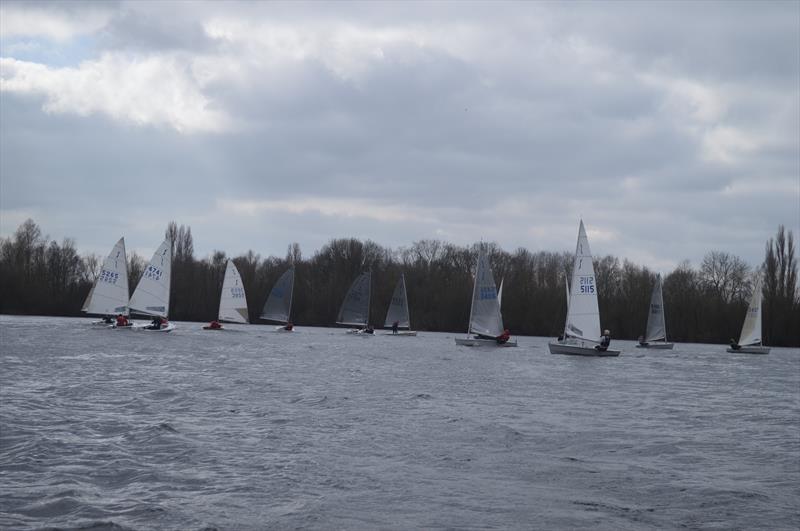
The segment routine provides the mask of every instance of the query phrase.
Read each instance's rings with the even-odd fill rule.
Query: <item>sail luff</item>
[[[405,310],[405,321],[407,324],[409,329],[411,328],[410,323],[410,312],[408,304],[408,299],[407,295],[405,279],[404,278],[404,274],[401,274],[401,277],[403,289],[403,298],[405,302],[404,306]]]

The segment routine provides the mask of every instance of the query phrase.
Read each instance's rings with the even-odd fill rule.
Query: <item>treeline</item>
[[[436,240],[424,240],[393,250],[368,240],[334,239],[307,259],[302,256],[298,243],[290,244],[285,257],[262,257],[252,251],[233,259],[244,281],[251,321],[255,324],[273,284],[290,265],[297,268],[292,319],[298,325],[325,326],[335,322],[340,304],[352,280],[363,270],[373,271],[371,323],[382,325],[394,285],[402,272],[406,277],[412,325],[417,330],[460,331],[466,330],[478,244],[462,247]],[[800,346],[800,301],[793,234],[780,227],[775,237],[766,242],[764,263],[753,268],[737,256],[717,251],[709,252],[697,269],[686,261],[664,277],[664,294],[668,334],[671,340],[722,343],[738,336],[757,272],[763,275],[765,344]],[[81,315],[80,309],[105,257],[79,254],[72,239],[48,242],[35,222],[28,220],[10,238],[0,239],[0,312],[22,314]],[[572,253],[532,252],[522,248],[507,253],[495,244],[485,244],[497,283],[504,278],[503,313],[505,324],[516,335],[557,336],[563,329],[566,308],[564,281],[571,273]],[[174,244],[170,310],[171,319],[207,321],[216,317],[227,256],[220,250],[201,260],[195,257],[191,229],[171,222],[165,232]],[[595,258],[602,326],[611,330],[615,338],[635,339],[644,332],[651,290],[656,274],[648,268],[611,256]],[[129,256],[129,288],[132,293],[147,261],[134,253]]]

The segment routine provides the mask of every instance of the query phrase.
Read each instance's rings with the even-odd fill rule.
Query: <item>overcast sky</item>
[[[800,2],[784,2],[334,3],[218,2],[3,2],[0,9],[0,235],[7,236],[30,216],[53,238],[74,237],[82,251],[106,254],[121,235],[130,248],[149,255],[159,244],[168,221],[191,225],[199,258],[218,248],[233,256],[248,250],[283,257],[290,242],[297,241],[307,257],[333,237],[367,238],[394,248],[432,237],[460,244],[490,239],[510,251],[521,246],[531,250],[574,251],[579,219],[584,218],[594,255],[613,254],[666,273],[684,258],[696,265],[710,249],[732,252],[754,265],[763,261],[764,244],[780,224],[800,233]]]

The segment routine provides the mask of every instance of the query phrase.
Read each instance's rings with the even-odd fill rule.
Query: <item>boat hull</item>
[[[495,340],[489,339],[467,338],[455,338],[455,344],[459,346],[482,347],[518,347],[517,341],[510,340],[504,343],[499,343]]]
[[[208,325],[202,327],[203,330],[216,331],[221,331],[226,329],[223,326],[217,327],[206,326]]]
[[[652,349],[667,349],[672,350],[675,343],[663,342],[653,342],[646,344],[637,344],[636,346],[637,348]]]
[[[763,355],[769,354],[770,347],[756,346],[743,346],[738,349],[728,348],[726,349],[728,353],[758,354]]]
[[[134,329],[138,331],[151,332],[158,332],[167,333],[172,331],[176,328],[176,324],[170,323],[169,324],[158,329],[150,328],[150,325],[134,326]]]
[[[414,337],[418,336],[416,331],[399,331],[396,333],[386,333],[381,335],[385,335],[388,336],[405,337]]]
[[[595,349],[594,346],[585,346],[582,344],[555,342],[550,342],[548,345],[551,354],[577,355],[581,356],[604,357],[615,357],[620,355],[621,351],[610,349],[603,351]]]

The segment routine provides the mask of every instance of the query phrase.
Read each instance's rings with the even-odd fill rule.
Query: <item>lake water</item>
[[[641,351],[631,342],[613,341],[625,351],[619,358],[584,358],[548,354],[547,338],[519,337],[519,348],[475,349],[454,346],[453,334],[423,333],[417,338],[347,336],[339,329],[299,328],[296,334],[271,333],[272,326],[233,326],[227,332],[203,332],[198,323],[183,323],[171,334],[93,329],[86,319],[1,316],[0,321],[0,527],[4,529],[68,528],[115,529],[609,529],[796,529],[800,523],[800,350],[775,348],[768,356],[727,354],[721,345],[679,344],[674,351]]]

